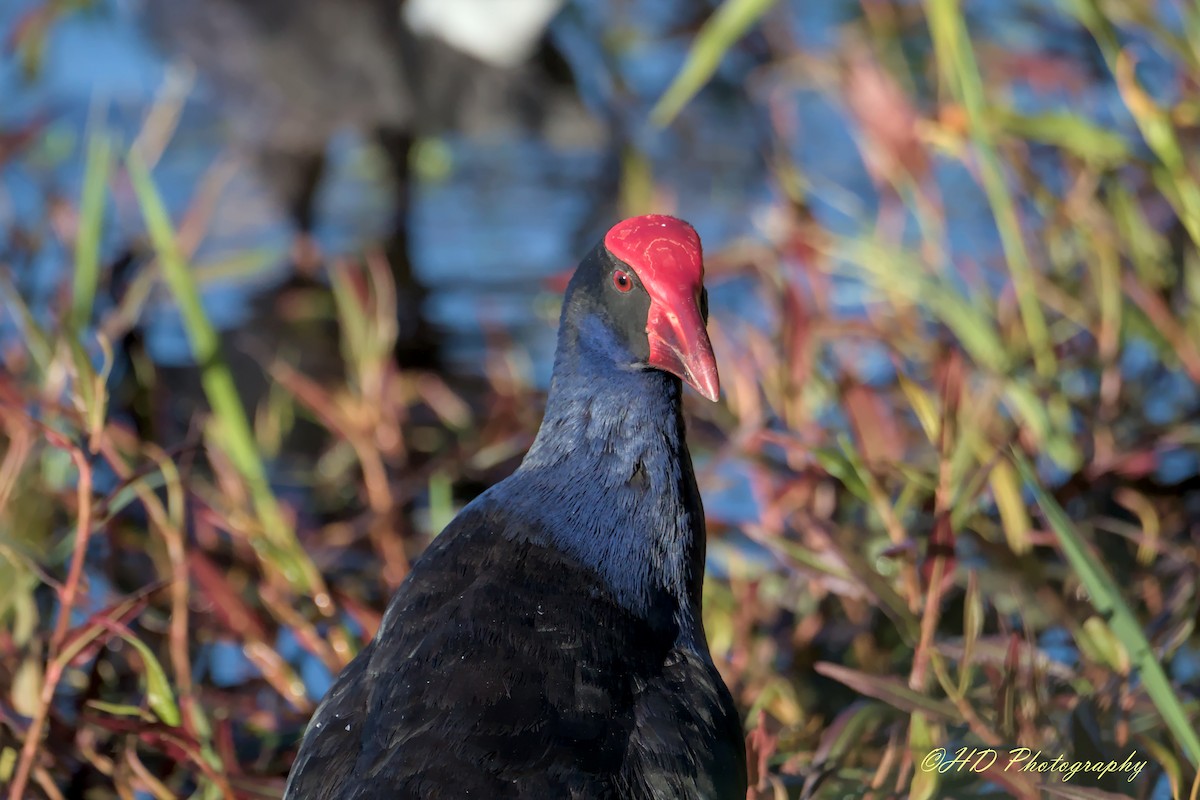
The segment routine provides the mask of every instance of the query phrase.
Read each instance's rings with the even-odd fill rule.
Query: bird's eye
[[[619,291],[623,293],[629,292],[633,287],[633,281],[627,273],[618,269],[613,274],[612,278],[615,288]]]

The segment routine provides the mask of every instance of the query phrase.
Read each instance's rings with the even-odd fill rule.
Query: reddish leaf
[[[956,564],[956,537],[950,525],[950,515],[948,511],[939,513],[928,541],[925,556],[921,566],[921,575],[923,586],[927,587],[933,576],[934,565],[939,558],[943,561],[942,574],[943,581],[951,581]]]
[[[252,641],[265,641],[267,637],[267,630],[259,618],[230,583],[219,567],[200,551],[190,551],[188,555],[189,571],[193,579],[199,586],[201,592],[213,605],[214,611],[228,629],[242,638]]]
[[[919,116],[911,100],[894,78],[881,67],[865,47],[851,47],[843,89],[845,102],[861,128],[865,141],[863,156],[868,170],[877,181],[890,183],[906,175],[920,181],[929,171],[929,159],[918,133]]]
[[[904,447],[894,419],[881,395],[870,387],[852,382],[844,387],[842,401],[861,451],[868,464],[879,464],[894,463],[902,460]]]
[[[806,305],[798,287],[791,283],[786,286],[783,296],[784,352],[784,362],[788,365],[791,387],[800,387],[811,374],[815,348],[812,345],[812,321]]]
[[[560,295],[564,293],[575,270],[575,266],[571,266],[560,271],[554,273],[542,279],[541,284],[548,290]]]
[[[767,731],[765,711],[760,710],[756,727],[746,737],[746,744],[749,791],[747,797],[753,799],[758,791],[764,791],[768,788],[767,779],[769,772],[769,761],[776,751],[778,744],[778,735]]]
[[[1079,61],[1050,54],[1027,51],[1012,51],[997,49],[989,49],[984,52],[988,74],[994,79],[1025,82],[1036,91],[1049,93],[1065,90],[1075,94],[1090,88],[1092,81],[1085,68]]]
[[[45,119],[36,119],[21,126],[14,130],[0,131],[0,165],[4,164],[19,154],[21,150],[38,136],[45,127]]]

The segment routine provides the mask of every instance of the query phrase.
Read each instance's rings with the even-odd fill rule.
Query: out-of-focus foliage
[[[996,46],[985,23],[954,0],[863,0],[833,56],[806,53],[786,5],[729,0],[698,36],[697,51],[659,106],[659,121],[689,126],[685,105],[747,24],[764,59],[746,90],[762,110],[773,197],[748,236],[706,252],[711,295],[742,293],[737,313],[716,302],[711,328],[726,393],[719,405],[691,404],[693,448],[711,519],[705,627],[718,664],[746,713],[756,797],[1195,797],[1200,756],[1200,593],[1200,168],[1194,156],[1200,119],[1200,8],[1188,3],[1064,2],[1057,11],[1030,6],[1031,25],[1060,25],[1077,50],[1038,52]],[[331,304],[289,297],[293,318],[322,319],[337,331],[343,363],[338,381],[321,380],[267,353],[272,390],[247,419],[188,270],[195,242],[165,214],[144,155],[99,134],[89,140],[84,190],[51,234],[75,256],[50,309],[33,309],[6,273],[0,291],[15,334],[0,343],[0,777],[15,796],[277,797],[319,687],[369,639],[393,586],[458,504],[510,471],[536,431],[540,398],[511,357],[490,356],[485,382],[402,370],[391,360],[396,300],[388,269],[375,255],[330,268]],[[212,410],[170,451],[112,406],[109,367],[160,280],[182,310]],[[820,95],[846,119],[879,202],[869,209],[809,174],[794,156],[797,94]],[[97,248],[110,193],[135,191],[155,254],[104,318],[88,321],[103,271]],[[276,496],[269,457],[302,423],[322,431],[322,448],[291,495]],[[1137,777],[1005,769],[1018,746],[1072,762],[1147,762]],[[626,148],[626,203],[664,208],[649,161]],[[136,354],[127,370],[143,390],[131,404],[153,418],[156,389],[171,378]],[[993,226],[969,228],[951,186],[970,187]],[[933,768],[963,748],[996,749],[994,766]],[[1114,87],[1104,119],[1075,102],[1098,85]],[[32,130],[0,135],[0,163],[38,134]],[[720,502],[731,491],[753,500],[750,512]],[[1155,54],[1155,71],[1138,70],[1146,52]]]

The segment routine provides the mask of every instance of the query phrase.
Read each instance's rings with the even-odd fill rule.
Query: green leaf
[[[668,125],[716,72],[721,60],[731,47],[765,14],[774,6],[776,0],[725,0],[700,29],[680,71],[651,111],[650,117],[653,124],[660,127]]]
[[[54,350],[49,336],[37,323],[32,313],[15,287],[11,282],[6,271],[0,271],[0,289],[14,312],[13,316],[18,320],[27,351],[39,370],[43,372],[49,369],[54,357]]]
[[[113,703],[97,700],[89,700],[86,704],[90,707],[102,712],[115,716],[136,717],[145,721],[153,722],[156,718],[141,707],[130,705]]]
[[[878,701],[859,700],[855,702],[839,713],[823,732],[819,745],[813,755],[813,766],[822,767],[838,764],[858,751],[865,736],[871,728],[877,728],[894,718],[896,713],[894,708]]]
[[[925,768],[923,761],[938,745],[938,735],[936,727],[920,712],[913,714],[910,719],[908,746],[914,762],[917,766],[909,788],[909,797],[918,800],[927,800],[936,794],[939,778],[938,770]]]
[[[1020,315],[1039,375],[1047,379],[1056,373],[1057,364],[1048,327],[1038,295],[1033,267],[1021,227],[1015,201],[996,147],[994,131],[986,112],[989,103],[961,6],[962,0],[926,0],[927,17],[939,68],[946,86],[965,109],[981,182],[993,214],[1013,283]]]
[[[1008,545],[1013,552],[1019,555],[1027,553],[1032,549],[1032,543],[1029,536],[1031,525],[1024,501],[1021,496],[1019,482],[1011,464],[1005,461],[998,461],[989,475],[989,484],[999,512]]]
[[[963,697],[969,689],[974,670],[975,647],[983,627],[984,609],[979,586],[978,573],[972,569],[968,574],[967,584],[964,598],[963,643],[963,653],[959,668],[958,694]]]
[[[1131,155],[1128,144],[1122,136],[1099,126],[1082,116],[1065,112],[1050,112],[1034,115],[1024,115],[1009,109],[1000,109],[992,113],[995,119],[1006,131],[1023,138],[1056,146],[1077,156],[1092,165],[1101,168],[1122,163],[1128,160]]]
[[[1151,287],[1162,287],[1168,285],[1171,279],[1170,248],[1165,238],[1147,218],[1139,202],[1134,196],[1130,188],[1114,182],[1108,190],[1108,205],[1116,224],[1116,230],[1137,272],[1139,281]],[[1119,284],[1116,290],[1120,295]]]
[[[842,482],[847,490],[857,498],[865,503],[869,503],[871,499],[868,491],[852,461],[846,454],[845,449],[823,448],[815,448],[812,452],[813,457],[822,468],[831,476]]]
[[[170,683],[162,666],[148,646],[138,638],[123,632],[120,637],[137,650],[142,660],[147,683],[147,700],[150,707],[161,721],[173,727],[181,724],[181,716]]]
[[[629,147],[624,149],[621,156],[620,207],[623,216],[635,216],[653,211],[655,190],[653,171],[653,167],[649,159],[635,148]]]
[[[778,719],[785,725],[799,725],[802,715],[802,707],[793,684],[785,678],[776,677],[764,686],[759,692],[754,702],[745,715],[744,720],[755,720],[761,710],[770,709],[773,716]]]
[[[1083,622],[1083,628],[1100,658],[1108,667],[1122,676],[1128,676],[1130,667],[1130,660],[1127,652],[1120,641],[1113,633],[1110,627],[1099,617],[1093,615]]]
[[[1093,606],[1128,653],[1128,658],[1139,673],[1143,686],[1193,767],[1200,766],[1200,736],[1183,711],[1182,701],[1173,689],[1136,616],[1123,599],[1117,583],[1075,528],[1061,506],[1042,488],[1032,467],[1023,454],[1014,449],[1013,457],[1024,482],[1028,484],[1058,540],[1061,549],[1087,591]]]
[[[453,151],[445,139],[436,137],[422,137],[417,140],[412,148],[409,158],[410,165],[422,182],[434,184],[446,181],[452,176],[455,168]]]
[[[429,504],[430,526],[432,533],[437,536],[452,520],[454,516],[452,485],[451,481],[445,472],[439,471],[431,475],[429,481]]]
[[[23,660],[16,670],[12,678],[10,701],[13,707],[18,713],[31,718],[35,716],[40,705],[40,697],[44,681],[43,663],[40,657],[35,657],[31,655]]]
[[[843,260],[869,276],[872,283],[881,289],[899,296],[925,309],[953,332],[976,363],[994,372],[1007,372],[1011,357],[997,330],[994,313],[979,298],[967,298],[947,281],[931,278],[918,260],[890,246],[861,238],[832,238],[833,246],[828,252],[836,260]]]
[[[12,780],[13,773],[17,760],[18,753],[16,749],[5,746],[0,752],[0,782],[6,783]]]
[[[1144,747],[1150,755],[1164,770],[1171,788],[1171,797],[1181,797],[1185,796],[1182,790],[1183,785],[1183,770],[1171,749],[1150,736],[1137,736],[1139,747]],[[1196,780],[1200,780],[1199,774]]]
[[[136,152],[130,153],[127,163],[129,177],[134,189],[164,276],[178,305],[195,361],[200,366],[202,386],[213,411],[215,425],[209,430],[247,484],[264,534],[252,540],[252,544],[265,562],[275,568],[296,591],[306,594],[312,593],[319,608],[328,608],[328,594],[321,576],[298,542],[295,533],[272,492],[254,434],[240,399],[231,373],[222,355],[218,334],[205,313],[196,281],[178,246],[170,217],[145,163]]]
[[[163,487],[167,483],[165,475],[160,471],[154,471],[135,479],[121,487],[118,491],[109,498],[104,506],[105,516],[101,524],[112,519],[132,502],[138,499],[140,490],[153,492]]]
[[[72,333],[68,331],[65,340],[70,353],[74,370],[74,380],[75,400],[83,414],[90,439],[92,451],[96,451],[96,443],[103,428],[108,404],[107,381],[113,365],[113,352],[106,338],[102,334],[98,338],[103,357],[102,367],[98,372],[93,368],[91,356],[80,340]]]
[[[75,265],[69,326],[77,334],[89,325],[99,277],[100,261],[100,243],[103,226],[105,198],[112,157],[113,144],[109,136],[102,131],[90,137],[80,207],[78,236],[75,245]]]
[[[1188,167],[1169,112],[1161,108],[1137,81],[1132,56],[1123,48],[1120,34],[1097,0],[1059,0],[1058,4],[1087,28],[1096,42],[1116,82],[1121,97],[1138,127],[1142,137],[1164,168],[1155,172],[1163,194],[1174,207],[1180,220],[1193,242],[1200,243],[1200,187]]]

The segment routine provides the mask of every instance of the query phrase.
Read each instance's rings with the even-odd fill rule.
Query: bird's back
[[[684,645],[675,620],[631,613],[606,591],[598,576],[546,542],[538,532],[508,519],[499,505],[482,500],[467,508],[433,544],[394,598],[377,637],[341,675],[312,720],[290,779],[287,798],[333,799],[475,797],[502,798],[744,797],[745,770],[739,723],[730,698],[703,649]]]

